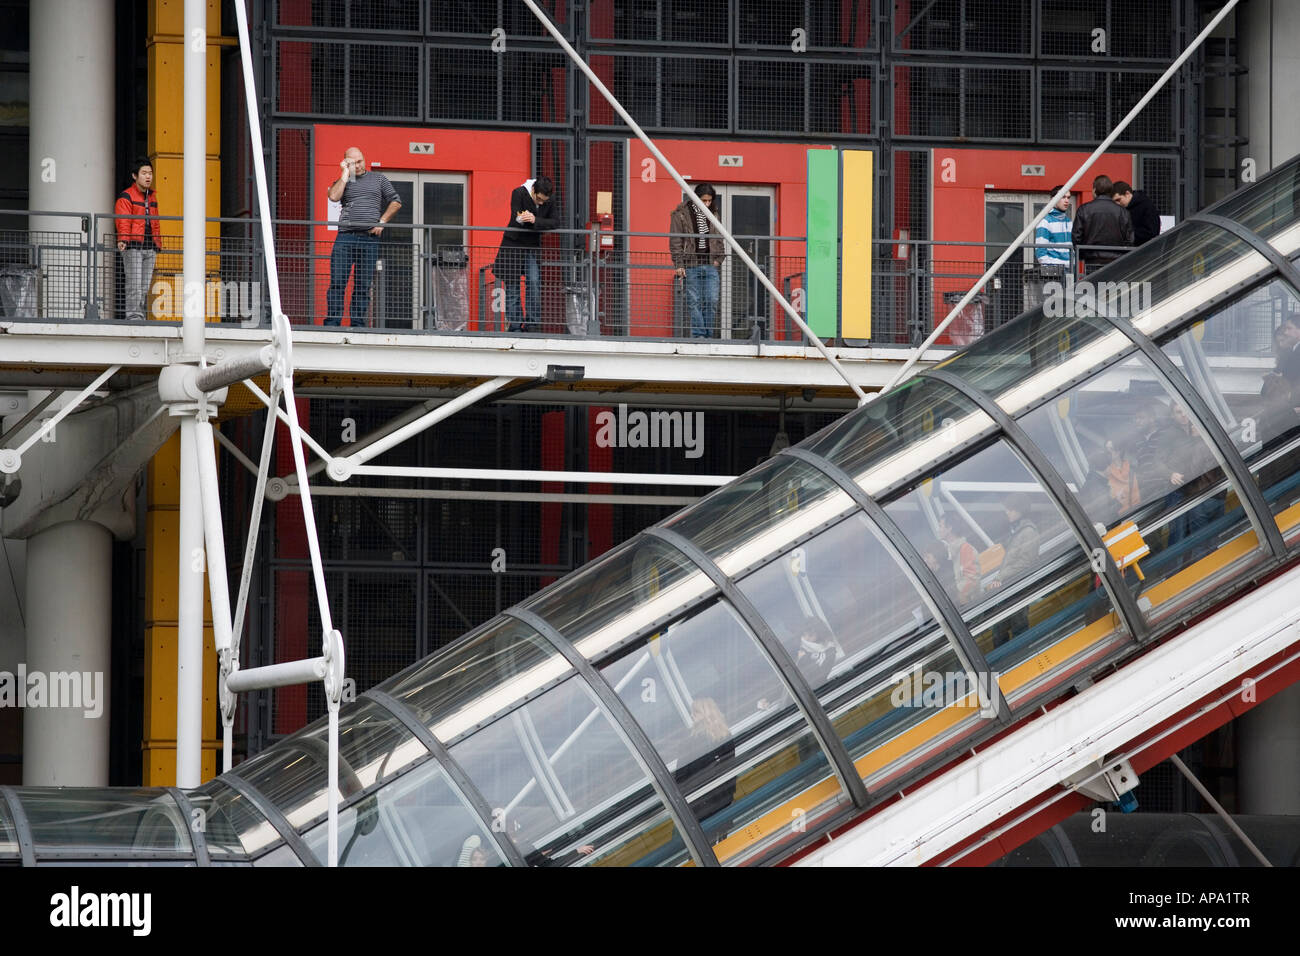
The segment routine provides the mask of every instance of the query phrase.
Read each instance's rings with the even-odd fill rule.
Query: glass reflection
[[[1203,320],[1198,321],[1165,343],[1162,349],[1209,404],[1253,474],[1284,536],[1289,540],[1300,537],[1300,414],[1300,393],[1300,298],[1283,280],[1274,280],[1247,293]]]
[[[64,855],[106,851],[126,855],[145,853],[192,856],[188,824],[170,794],[161,789],[25,787],[16,791],[27,819],[37,857],[48,853]]]
[[[573,677],[451,747],[451,752],[492,808],[493,826],[501,826],[530,866],[589,865],[671,865],[687,861],[688,854],[656,791],[623,737],[606,717],[584,681]]]
[[[322,718],[282,743],[239,765],[235,771],[274,804],[294,827],[300,829],[327,813],[328,718]],[[341,803],[368,788],[393,777],[415,760],[428,754],[426,749],[396,718],[373,702],[363,699],[356,706],[343,712],[339,720],[339,799]]]
[[[1238,192],[1212,207],[1211,212],[1236,221],[1266,239],[1297,223],[1300,219],[1300,157],[1290,160],[1269,174],[1251,188]]]
[[[1042,688],[1038,673],[1052,663],[1089,651],[1089,660],[1119,637],[1119,623],[1084,551],[1053,500],[1010,446],[999,441],[935,474],[887,503],[885,509],[921,554],[960,610],[977,644],[1002,677],[1001,686],[1012,706]],[[1052,661],[1040,657],[1054,647]]]
[[[219,777],[186,794],[192,807],[204,814],[205,838],[209,855],[213,860],[236,859],[255,855],[283,838],[248,799],[225,783]]]
[[[738,548],[757,551],[755,539],[799,513],[811,510],[815,504],[833,496],[841,498],[841,511],[851,507],[849,499],[823,474],[800,460],[777,455],[735,482],[719,490],[665,522],[665,526],[690,539],[716,562],[722,562]],[[784,532],[778,537],[788,539],[789,534]]]
[[[800,837],[805,828],[847,806],[847,798],[789,691],[731,606],[719,600],[678,620],[663,631],[622,649],[597,665],[631,711],[670,770],[722,862],[733,865],[755,861],[769,849]]]
[[[514,618],[498,617],[445,651],[430,658],[416,668],[395,676],[379,686],[414,712],[444,744],[458,738],[524,699],[539,693],[571,671],[567,663],[540,635]]]
[[[393,783],[340,812],[338,830],[339,866],[399,866],[494,867],[506,865],[496,845],[480,820],[435,761],[427,761]],[[328,838],[327,824],[322,822],[304,836],[310,850],[323,863],[327,860]]]
[[[1098,373],[1051,404],[1032,411],[1021,420],[1025,430],[1072,485],[1086,514],[1096,525],[1110,553],[1151,621],[1160,620],[1226,581],[1232,570],[1259,560],[1254,533],[1234,494],[1229,501],[1229,487],[1212,447],[1176,396],[1167,391],[1145,359],[1134,355],[1108,370]]]

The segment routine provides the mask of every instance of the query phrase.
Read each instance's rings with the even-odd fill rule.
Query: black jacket
[[[1132,224],[1134,236],[1134,245],[1139,246],[1160,234],[1160,217],[1157,209],[1144,190],[1135,190],[1127,208]]]
[[[1080,255],[1084,262],[1090,264],[1109,263],[1123,254],[1117,250],[1093,250],[1083,247],[1094,246],[1132,246],[1134,239],[1133,224],[1128,211],[1109,197],[1098,197],[1080,208],[1075,220],[1072,235],[1075,246],[1080,248]]]
[[[503,280],[518,279],[523,270],[523,250],[539,248],[542,231],[560,228],[561,224],[554,211],[555,196],[551,197],[539,207],[533,200],[531,190],[534,180],[530,180],[512,190],[510,216],[492,269],[496,277]],[[517,216],[524,211],[531,212],[536,218],[534,223],[518,223]]]

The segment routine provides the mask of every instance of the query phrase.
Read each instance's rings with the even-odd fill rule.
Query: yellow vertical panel
[[[873,155],[870,151],[841,150],[843,209],[841,219],[841,338],[866,339],[871,337],[871,267],[873,220]]]

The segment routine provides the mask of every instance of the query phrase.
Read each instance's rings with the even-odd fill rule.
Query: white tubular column
[[[181,418],[179,537],[178,641],[176,771],[176,785],[185,789],[201,784],[202,765],[203,665],[203,592],[205,564],[202,502],[199,482],[197,421],[193,410],[173,407],[172,412]],[[185,0],[184,13],[185,37],[184,58],[183,284],[185,303],[182,335],[184,358],[195,363],[202,355],[205,340],[206,118],[206,3],[202,0]]]
[[[128,184],[114,182],[114,61],[115,3],[86,3],[82,0],[44,0],[30,5],[30,140],[28,165],[29,209],[82,212],[111,211],[116,193]],[[84,307],[80,295],[46,293],[40,308],[46,318],[81,318]],[[85,269],[84,252],[75,248],[42,250],[42,264],[46,267]],[[73,217],[31,217],[31,229],[78,233],[81,223]]]
[[[26,625],[25,686],[19,687],[25,709],[23,716],[23,784],[27,786],[106,786],[109,782],[110,717],[108,705],[112,608],[111,567],[112,534],[95,522],[77,521],[58,524],[27,539],[25,615]]]

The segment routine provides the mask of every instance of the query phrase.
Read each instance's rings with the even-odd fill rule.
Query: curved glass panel
[[[656,620],[665,618],[714,588],[708,578],[676,549],[653,537],[640,535],[568,578],[561,587],[550,589],[523,605],[543,617],[572,642],[589,658],[637,634]]]
[[[1013,707],[1098,658],[1123,638],[1119,623],[1084,551],[1052,498],[1009,445],[1000,440],[945,469],[889,502],[885,507],[947,589],[992,668],[1000,673],[999,684]]]
[[[1243,190],[1214,205],[1210,211],[1221,216],[1237,221],[1267,240],[1300,221],[1300,158],[1293,158],[1277,169],[1271,172],[1251,188]]]
[[[20,851],[17,839],[17,834],[10,818],[7,801],[0,797],[0,857],[18,856]]]
[[[492,809],[493,826],[501,826],[531,866],[584,865],[675,865],[688,861],[689,854],[659,796],[622,735],[611,725],[585,681],[573,677],[465,739],[451,748],[451,754],[476,785]]]
[[[890,393],[861,408],[800,445],[840,466],[871,494],[877,494],[922,471],[953,452],[955,448],[994,428],[994,422],[959,392],[942,383],[916,377]]]
[[[1012,412],[1132,345],[1123,334],[1096,319],[1077,316],[1072,308],[1066,316],[1063,301],[1050,307],[1049,314],[1041,308],[988,334],[961,352],[935,366],[952,372],[997,399],[1005,410]],[[1072,284],[1062,288],[1062,295],[1075,292]]]
[[[328,718],[322,718],[292,736],[238,766],[236,772],[278,808],[292,826],[299,830],[327,814]],[[427,755],[427,750],[396,717],[365,697],[339,716],[339,803],[394,776],[413,762]]]
[[[283,838],[248,799],[225,783],[218,777],[196,790],[187,792],[187,796],[193,808],[204,814],[205,838],[209,854],[213,859],[252,857]]]
[[[498,617],[449,649],[381,684],[380,688],[406,705],[446,744],[487,723],[503,711],[537,695],[572,672],[568,664],[540,635],[514,618]]]
[[[390,784],[340,812],[338,830],[339,866],[498,867],[506,864],[490,834],[435,761],[427,761]],[[328,851],[328,825],[323,821],[304,836],[310,850],[324,865]]]
[[[1300,399],[1300,299],[1287,283],[1279,279],[1255,289],[1167,341],[1162,348],[1196,390],[1209,401],[1219,421],[1247,463],[1285,537],[1290,541],[1300,538],[1300,416],[1295,409]]]
[[[804,830],[847,806],[849,801],[805,720],[775,670],[735,611],[721,598],[673,623],[665,631],[626,647],[596,665],[643,728],[675,778],[721,862],[732,866],[754,861],[773,848],[803,837]]]
[[[1175,230],[1158,236],[1075,286],[1075,299],[1065,305],[1077,315],[1107,314],[1132,320],[1135,327],[1152,337],[1202,307],[1203,303],[1270,267],[1266,259],[1244,241],[1217,226],[1190,220]]]
[[[189,821],[184,819],[171,795],[161,788],[81,788],[25,787],[15,791],[27,816],[36,855],[76,856],[89,853],[152,856],[192,857],[192,845],[188,834]]]
[[[852,508],[852,500],[819,471],[798,459],[778,456],[767,461],[736,482],[712,493],[700,502],[670,518],[664,525],[690,539],[730,575],[766,556],[810,528]]]
[[[911,694],[897,693],[915,670],[966,674],[935,618],[928,599],[870,521],[858,513],[830,527],[737,583],[773,628],[828,712],[839,715],[832,721],[865,780],[887,767],[914,759],[917,749],[928,749],[953,730],[947,718],[931,723],[936,709],[911,704]],[[979,707],[961,707],[960,721],[977,722]]]
[[[1150,621],[1163,620],[1262,558],[1255,534],[1234,493],[1230,492],[1221,465],[1201,430],[1174,395],[1167,391],[1148,362],[1137,354],[1085,381],[1053,403],[1039,408],[1022,418],[1023,427],[1076,490],[1087,516],[1104,532],[1103,539]]]
[[[278,847],[265,855],[260,857],[253,862],[253,866],[274,868],[287,867],[300,867],[304,865],[292,848],[286,844]]]

